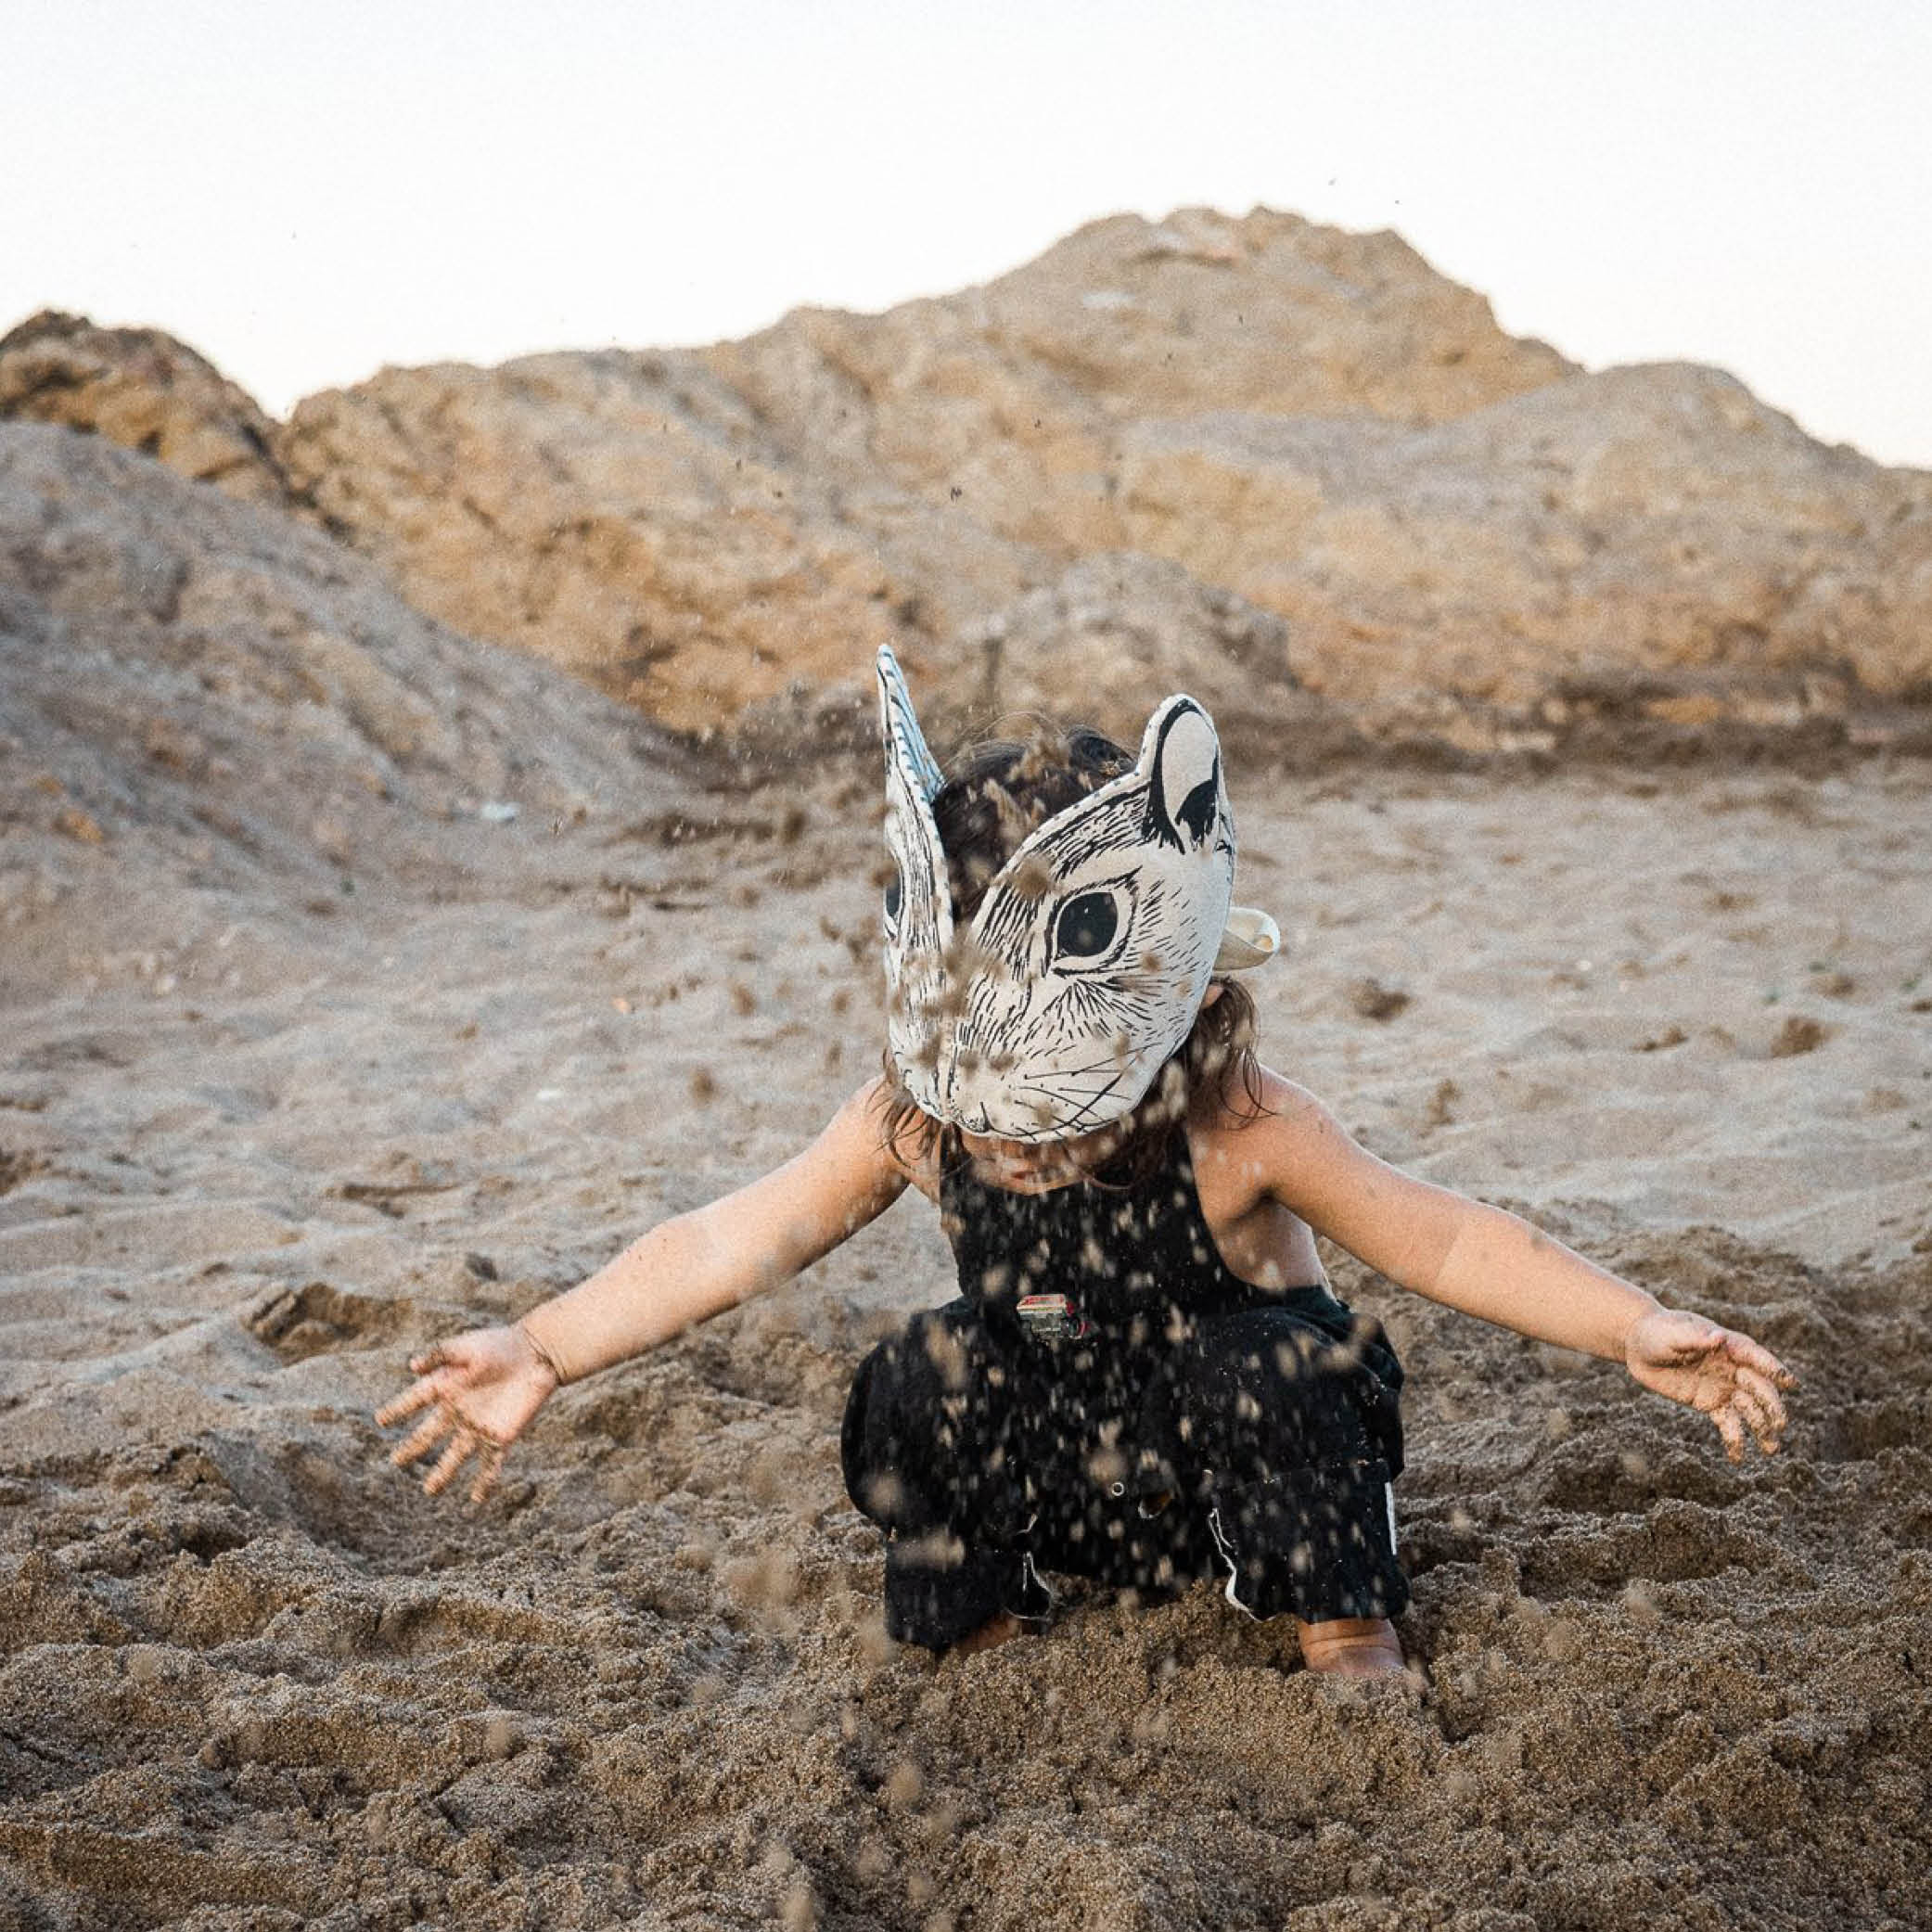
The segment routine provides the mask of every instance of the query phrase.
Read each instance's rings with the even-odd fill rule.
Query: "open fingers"
[[[1745,1428],[1733,1405],[1726,1403],[1710,1412],[1712,1420],[1723,1439],[1728,1459],[1734,1464],[1742,1463],[1745,1453]]]
[[[1760,1395],[1740,1384],[1731,1393],[1731,1413],[1741,1417],[1766,1454],[1775,1454],[1780,1433],[1784,1425],[1773,1417]]]
[[[454,1438],[423,1483],[424,1492],[431,1497],[440,1494],[458,1474],[464,1463],[482,1446],[481,1439],[467,1427],[459,1426]]]
[[[507,1450],[501,1445],[486,1442],[482,1447],[477,1472],[469,1492],[469,1501],[474,1505],[480,1505],[496,1488]]]
[[[1746,1366],[1740,1366],[1735,1376],[1739,1388],[1749,1393],[1774,1433],[1781,1434],[1787,1426],[1787,1414],[1777,1387],[1770,1378]]]
[[[443,1435],[457,1425],[455,1416],[446,1409],[440,1407],[390,1452],[389,1460],[394,1466],[404,1466],[425,1455]]]
[[[435,1376],[426,1375],[409,1388],[377,1411],[375,1416],[377,1425],[386,1427],[403,1420],[437,1400],[441,1392],[439,1384]],[[412,1370],[418,1365],[412,1362]]]
[[[1792,1389],[1798,1386],[1798,1378],[1771,1351],[1750,1337],[1735,1331],[1725,1331],[1725,1351],[1740,1367],[1756,1373],[1775,1388]]]

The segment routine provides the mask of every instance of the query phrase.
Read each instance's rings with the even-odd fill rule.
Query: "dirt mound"
[[[156,328],[99,328],[83,317],[44,310],[0,337],[0,419],[56,424],[139,451],[191,480],[205,481],[236,499],[286,506],[289,499],[288,481],[273,449],[276,426],[251,398],[195,351]]]
[[[745,341],[699,350],[544,354],[493,368],[390,368],[355,388],[312,396],[277,426],[191,352],[161,336],[40,315],[0,344],[0,410],[100,433],[314,522],[384,568],[415,608],[460,631],[550,659],[679,732],[837,742],[878,643],[899,649],[930,712],[979,727],[1047,689],[1126,739],[1176,684],[1294,745],[1431,744],[1454,753],[1672,758],[1684,747],[1925,743],[1932,669],[1932,479],[1819,444],[1720,371],[1668,365],[1583,374],[1543,344],[1503,334],[1483,298],[1438,274],[1393,234],[1351,235],[1261,209],[1239,219],[1195,209],[1094,223],[993,283],[870,316],[805,309]]]
[[[689,796],[691,761],[640,719],[604,704],[547,665],[458,637],[412,610],[368,563],[288,518],[194,487],[109,443],[49,427],[6,423],[0,431],[0,825],[7,828],[0,901],[17,970],[31,974],[37,930],[73,894],[112,901],[241,887],[287,914],[375,883],[455,886],[557,820],[662,812]],[[63,962],[51,954],[32,963],[57,979]]]
[[[1311,1682],[1284,1632],[1245,1621],[1212,1587],[1136,1606],[1075,1586],[1049,1635],[938,1666],[882,1642],[879,1542],[842,1494],[837,1426],[851,1369],[884,1326],[948,1292],[937,1217],[909,1199],[789,1289],[560,1397],[513,1456],[505,1498],[476,1515],[418,1495],[367,1418],[425,1339],[516,1314],[583,1275],[646,1226],[775,1166],[818,1127],[877,1054],[869,796],[692,834],[689,817],[544,830],[538,871],[510,845],[480,843],[459,890],[446,871],[344,896],[332,917],[289,913],[245,869],[209,896],[129,892],[57,916],[81,964],[32,994],[7,966],[0,1112],[0,1920],[42,1927],[658,1924],[1195,1928],[1921,1923],[1932,1911],[1926,1818],[1932,1641],[1932,1260],[1926,1248],[1926,984],[1923,771],[1870,763],[1807,788],[1783,777],[1324,782],[1244,803],[1244,876],[1289,935],[1287,969],[1257,980],[1264,1052],[1332,1099],[1375,1150],[1451,1186],[1518,1192],[1535,1219],[1664,1296],[1758,1333],[1803,1375],[1785,1452],[1733,1469],[1702,1420],[1635,1391],[1619,1370],[1518,1341],[1334,1264],[1341,1290],[1383,1320],[1408,1363],[1409,1468],[1398,1495],[1424,1701]]]
[[[685,728],[723,728],[779,701],[790,685],[847,690],[870,646],[892,641],[934,705],[973,716],[1033,703],[1039,682],[1022,651],[988,643],[1032,636],[1068,582],[1134,574],[1137,605],[1163,560],[1164,647],[1128,652],[1083,693],[1104,727],[1129,736],[1172,683],[1264,707],[1293,687],[1343,707],[1364,736],[1565,754],[1580,720],[1604,736],[1593,689],[1619,689],[1655,732],[1804,731],[1927,689],[1932,480],[1817,443],[1721,372],[1668,365],[1582,374],[1541,344],[1505,337],[1480,298],[1436,274],[1394,236],[1350,236],[1263,211],[1238,221],[1200,210],[1097,223],[992,285],[867,316],[804,310],[747,341],[704,351],[543,356],[493,370],[401,369],[301,403],[276,447],[301,489],[350,541],[386,562],[413,600],[455,625],[567,663],[656,716]],[[1232,644],[1221,616],[1249,610]]]

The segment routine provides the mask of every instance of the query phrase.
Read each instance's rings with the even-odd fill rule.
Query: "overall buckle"
[[[1048,1340],[1079,1339],[1089,1333],[1092,1325],[1068,1297],[1062,1294],[1034,1294],[1020,1298],[1017,1304],[1017,1314],[1023,1326],[1036,1338]]]

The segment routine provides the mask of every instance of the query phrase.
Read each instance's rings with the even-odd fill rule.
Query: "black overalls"
[[[1391,1490],[1403,1458],[1397,1397],[1403,1375],[1392,1349],[1324,1286],[1272,1291],[1237,1280],[1221,1260],[1199,1204],[1184,1131],[1174,1132],[1159,1170],[1131,1187],[1087,1183],[1031,1195],[983,1185],[953,1148],[941,1185],[941,1211],[958,1267],[962,1298],[917,1316],[863,1362],[849,1398],[841,1439],[846,1484],[855,1504],[887,1532],[885,1617],[894,1639],[941,1649],[1005,1611],[1037,1616],[1051,1603],[1037,1569],[1059,1570],[1163,1594],[1209,1574],[1225,1574],[1228,1598],[1259,1618],[1290,1611],[1308,1620],[1400,1614],[1409,1594],[1395,1555]],[[1021,1313],[1022,1297],[1065,1296],[1065,1319],[1034,1306]]]

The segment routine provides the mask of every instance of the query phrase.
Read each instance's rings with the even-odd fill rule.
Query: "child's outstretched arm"
[[[449,1485],[473,1455],[479,1460],[470,1495],[480,1502],[493,1484],[506,1450],[557,1388],[645,1351],[686,1328],[790,1278],[884,1211],[904,1189],[906,1179],[881,1143],[876,1079],[851,1096],[814,1142],[787,1164],[710,1204],[660,1223],[582,1284],[535,1309],[513,1326],[475,1330],[436,1345],[410,1362],[417,1381],[376,1414],[385,1426],[429,1409],[429,1414],[390,1456],[399,1466],[416,1461],[451,1438],[423,1484],[432,1496]]]
[[[1515,1215],[1415,1179],[1384,1163],[1356,1143],[1312,1094],[1271,1072],[1263,1081],[1271,1113],[1233,1137],[1244,1158],[1260,1163],[1257,1181],[1294,1213],[1401,1286],[1528,1336],[1623,1363],[1641,1384],[1710,1416],[1734,1461],[1743,1458],[1747,1430],[1765,1452],[1774,1452],[1787,1420],[1779,1391],[1796,1388],[1796,1376],[1753,1338],[1696,1315],[1667,1309],[1647,1292],[1589,1261]]]

